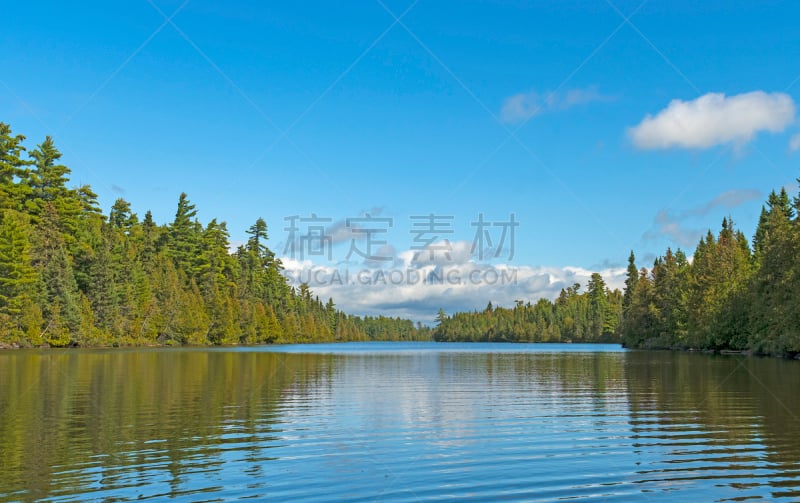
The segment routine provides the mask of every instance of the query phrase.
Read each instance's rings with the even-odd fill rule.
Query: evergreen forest
[[[797,356],[800,350],[800,196],[792,198],[784,189],[771,193],[761,211],[757,227],[751,243],[730,218],[724,218],[718,233],[708,232],[699,242],[690,260],[684,251],[669,249],[655,260],[651,268],[637,268],[633,251],[629,257],[624,292],[608,290],[599,274],[593,274],[583,294],[578,283],[563,290],[554,302],[543,298],[534,304],[519,299],[513,308],[495,308],[490,304],[481,312],[447,314],[440,310],[432,337],[439,341],[580,342],[620,342],[631,348],[684,349],[745,352],[764,355]]]
[[[117,199],[107,215],[102,212],[91,186],[68,187],[71,170],[60,162],[62,156],[50,136],[29,151],[22,135],[14,134],[10,126],[0,122],[0,347],[69,346],[202,345],[423,339],[429,337],[429,330],[408,320],[386,317],[359,317],[340,312],[331,298],[324,302],[313,295],[305,283],[294,289],[282,273],[282,263],[267,246],[269,236],[266,221],[259,217],[247,231],[248,242],[232,252],[226,223],[215,219],[203,225],[198,221],[196,208],[185,194],[180,194],[173,222],[157,224],[148,210],[141,219],[124,199]]]
[[[76,346],[201,345],[390,340],[482,341],[491,342],[620,342],[629,347],[734,351],[786,356],[800,355],[800,196],[791,198],[785,189],[771,193],[762,209],[754,236],[750,241],[728,216],[717,233],[707,232],[691,255],[670,248],[649,267],[637,268],[634,253],[630,253],[624,291],[609,289],[600,273],[593,273],[583,293],[579,283],[562,289],[557,299],[517,300],[513,307],[495,307],[490,302],[484,310],[449,314],[440,309],[433,330],[401,318],[352,316],[337,309],[333,299],[322,302],[305,283],[295,289],[283,274],[281,261],[268,246],[268,223],[260,217],[249,227],[247,243],[232,250],[226,223],[215,219],[203,225],[196,217],[197,211],[185,193],[180,194],[173,222],[157,224],[148,210],[141,219],[122,197],[104,215],[90,186],[68,187],[70,169],[60,162],[61,154],[50,137],[29,150],[24,136],[13,133],[10,126],[0,122],[0,347]]]

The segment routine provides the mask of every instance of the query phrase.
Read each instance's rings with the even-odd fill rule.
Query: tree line
[[[610,290],[599,273],[593,273],[588,283],[586,292],[580,293],[581,285],[577,283],[562,290],[557,300],[540,299],[534,304],[519,299],[513,308],[493,307],[491,301],[483,311],[463,312],[449,316],[440,309],[432,335],[435,341],[529,342],[619,342],[618,327],[621,320],[623,296],[619,289]]]
[[[429,337],[428,330],[408,320],[388,317],[358,317],[338,311],[332,299],[323,302],[304,284],[294,289],[282,273],[282,263],[266,245],[269,238],[266,220],[259,218],[247,231],[248,241],[232,252],[226,223],[213,219],[204,225],[196,219],[197,210],[185,193],[180,195],[173,222],[157,225],[149,211],[140,219],[126,200],[118,198],[105,216],[90,185],[68,188],[70,169],[60,162],[61,154],[50,137],[28,152],[23,135],[14,134],[10,126],[0,121],[0,346],[119,346],[165,344],[246,344],[371,340],[411,340]]]
[[[761,211],[757,227],[751,244],[730,218],[723,219],[720,231],[715,235],[710,231],[700,239],[691,261],[679,250],[673,253],[671,249],[656,260],[652,268],[637,271],[633,253],[630,257],[623,304],[623,320],[619,330],[624,343],[631,347],[745,351],[760,354],[792,356],[800,353],[800,211],[800,196],[790,199],[785,189],[771,193]]]
[[[716,235],[709,231],[700,240],[691,259],[681,250],[669,249],[655,260],[651,268],[637,269],[633,252],[629,256],[624,292],[606,289],[600,274],[593,274],[585,293],[579,293],[579,283],[563,290],[555,301],[541,299],[533,305],[519,300],[513,308],[493,308],[491,304],[482,312],[456,313],[450,316],[440,310],[432,336],[437,341],[577,342],[621,342],[630,348],[685,349],[720,351],[743,351],[758,354],[794,356],[800,353],[800,196],[792,198],[783,190],[771,193],[762,209],[752,245],[729,217],[723,219],[720,231]]]

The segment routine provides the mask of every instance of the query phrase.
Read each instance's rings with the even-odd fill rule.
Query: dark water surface
[[[400,500],[472,499],[478,501],[588,499],[691,501],[800,500],[800,362],[662,352],[626,352],[615,346],[376,343],[229,349],[186,349],[5,351],[0,353],[0,501],[134,501],[171,499],[183,501]]]

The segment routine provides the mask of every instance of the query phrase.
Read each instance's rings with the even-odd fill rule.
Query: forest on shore
[[[667,249],[650,268],[637,269],[633,252],[629,256],[624,292],[608,290],[599,274],[593,274],[584,293],[579,293],[579,283],[563,290],[555,302],[543,298],[534,304],[520,300],[513,308],[495,308],[490,304],[482,312],[456,313],[449,317],[441,310],[432,337],[438,341],[578,342],[620,342],[632,348],[738,351],[769,355],[794,356],[800,354],[800,208],[800,196],[791,199],[785,189],[771,193],[762,209],[752,245],[729,217],[724,219],[717,235],[709,231],[699,242],[690,260],[683,251]]]
[[[232,251],[226,223],[213,219],[203,226],[196,217],[198,211],[185,194],[180,194],[173,222],[157,224],[148,210],[141,219],[122,197],[104,215],[90,186],[68,188],[70,169],[60,163],[61,154],[50,137],[29,151],[24,144],[25,138],[0,121],[0,347],[249,344],[389,340],[481,341],[494,342],[619,342],[629,347],[740,351],[796,357],[800,352],[800,196],[791,198],[784,189],[771,193],[762,209],[752,244],[728,217],[717,234],[708,231],[689,258],[682,250],[669,249],[648,268],[638,269],[631,251],[624,291],[609,289],[599,273],[593,273],[584,293],[579,283],[563,289],[555,300],[519,301],[511,308],[488,306],[482,311],[447,314],[440,309],[433,330],[401,318],[353,316],[339,311],[332,298],[322,302],[304,283],[295,289],[283,274],[281,262],[269,248],[267,222],[259,217],[247,231],[248,242]]]
[[[438,314],[432,335],[434,340],[445,342],[461,341],[466,342],[619,342],[618,329],[621,321],[623,296],[619,290],[610,290],[599,273],[594,273],[588,283],[586,292],[580,293],[581,285],[577,283],[560,291],[559,297],[553,301],[543,298],[533,304],[518,299],[513,308],[496,307],[490,302],[483,311],[453,313],[450,317],[441,309]]]
[[[282,263],[267,246],[268,226],[261,217],[247,230],[249,241],[232,252],[226,223],[213,219],[203,226],[196,218],[197,210],[185,194],[180,194],[173,222],[157,225],[149,211],[140,219],[126,200],[118,198],[105,216],[90,185],[68,188],[70,169],[60,163],[61,154],[50,137],[29,151],[24,145],[25,136],[13,133],[10,126],[0,121],[0,347],[64,346],[121,346],[175,344],[247,344],[383,340],[416,340],[429,338],[430,330],[408,320],[386,317],[359,317],[340,312],[331,298],[323,302],[304,284],[294,289],[282,273]]]

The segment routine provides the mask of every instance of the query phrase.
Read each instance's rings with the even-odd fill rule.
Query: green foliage
[[[38,280],[37,272],[32,264],[32,250],[31,235],[33,230],[26,215],[17,212],[13,210],[5,210],[0,215],[0,312],[10,315],[20,315],[24,306],[35,294],[35,286]]]
[[[540,298],[534,305],[518,299],[514,308],[493,307],[491,301],[483,311],[456,313],[448,317],[441,308],[436,319],[437,325],[432,334],[435,341],[497,342],[618,342],[617,328],[621,315],[623,298],[619,290],[609,291],[601,275],[595,273],[588,284],[586,293],[579,293],[580,285],[576,284],[562,290],[555,302]]]
[[[625,284],[625,289],[623,299],[623,314],[628,310],[632,302],[633,293],[636,287],[639,276],[638,270],[635,263],[635,256],[633,251],[631,251],[628,261],[627,274]]]
[[[22,202],[30,190],[30,185],[17,183],[21,180],[27,180],[28,174],[27,166],[32,165],[32,161],[23,159],[22,154],[26,150],[22,143],[26,138],[21,135],[14,135],[9,125],[0,122],[0,210],[11,209],[21,210]]]
[[[350,316],[336,310],[332,299],[322,304],[305,284],[296,292],[282,273],[282,264],[268,247],[267,222],[260,217],[247,231],[251,239],[232,254],[226,224],[213,219],[204,227],[196,218],[198,212],[185,193],[180,195],[174,220],[169,225],[157,226],[148,210],[141,222],[128,202],[119,198],[104,217],[97,204],[97,196],[89,187],[67,188],[69,169],[58,162],[62,156],[49,136],[25,158],[24,136],[13,135],[9,126],[0,122],[0,345],[103,346],[174,344],[247,344],[365,340],[410,340],[429,337],[430,331],[407,320]]]
[[[791,199],[785,190],[770,193],[766,206],[762,209],[752,248],[730,218],[723,219],[721,229],[716,236],[710,231],[699,241],[691,263],[683,251],[667,249],[666,253],[655,260],[651,269],[637,269],[633,252],[629,255],[624,294],[608,291],[601,276],[595,273],[591,276],[586,293],[580,294],[580,284],[563,289],[554,303],[543,298],[533,305],[518,301],[514,309],[488,307],[481,312],[446,314],[440,309],[433,338],[440,341],[508,341],[531,342],[566,341],[587,342],[622,341],[627,347],[749,351],[760,354],[795,356],[800,353],[800,195]]]
[[[800,354],[800,311],[796,302],[800,295],[800,220],[797,213],[799,197],[792,202],[785,190],[770,193],[766,206],[762,208],[751,249],[746,239],[729,218],[723,220],[721,229],[716,236],[709,231],[698,244],[690,265],[680,251],[674,255],[668,249],[665,256],[657,258],[651,271],[643,269],[637,282],[627,282],[625,297],[631,303],[626,307],[620,331],[625,344],[631,347],[671,348],[750,351],[754,353],[791,356]]]

